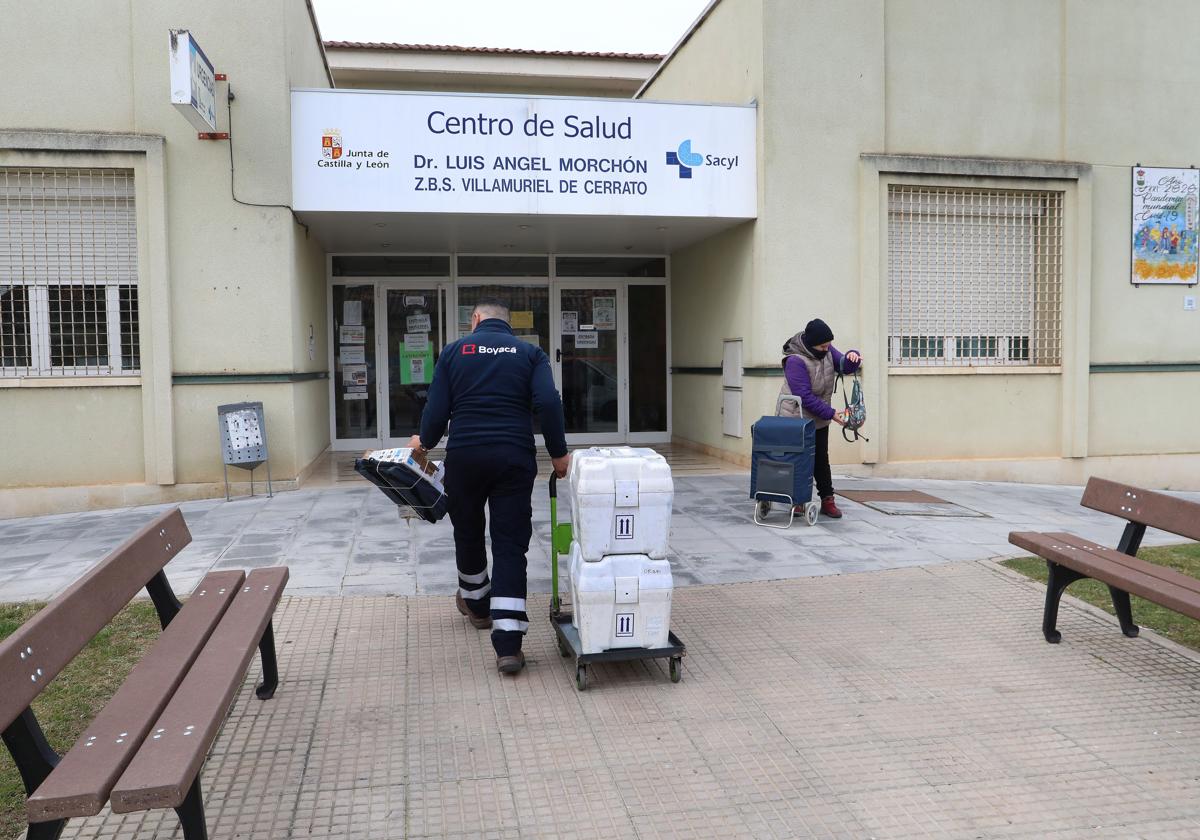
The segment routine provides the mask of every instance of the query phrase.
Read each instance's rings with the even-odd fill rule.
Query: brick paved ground
[[[1064,643],[1051,647],[1040,639],[1041,588],[987,562],[959,562],[878,572],[687,588],[677,591],[673,626],[689,645],[683,683],[672,685],[660,663],[599,666],[584,694],[573,687],[573,668],[555,652],[544,596],[534,599],[529,668],[516,680],[495,675],[487,636],[470,629],[445,597],[290,597],[280,606],[277,634],[283,682],[274,700],[262,704],[244,685],[203,775],[212,838],[622,838],[1192,838],[1200,835],[1200,662],[1147,635],[1131,641],[1098,613],[1065,601],[1060,620]],[[64,837],[171,837],[177,823],[172,814],[138,818],[102,817],[70,825]]]

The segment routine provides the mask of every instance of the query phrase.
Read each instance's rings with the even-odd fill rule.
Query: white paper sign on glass
[[[578,311],[563,311],[561,314],[562,323],[561,332],[564,335],[570,335],[578,332]]]
[[[616,330],[616,297],[602,296],[593,298],[593,324],[596,330]]]
[[[509,97],[339,90],[300,90],[292,92],[293,205],[297,211],[329,211],[643,216],[748,219],[757,216],[756,110],[753,106],[702,105],[610,99]]]
[[[575,345],[576,349],[593,349],[599,347],[599,334],[594,331],[587,331],[585,332],[577,332],[574,336]]]
[[[406,332],[412,333],[415,332],[428,333],[431,329],[431,320],[430,316],[426,314],[409,316],[406,319]]]
[[[342,364],[365,364],[365,346],[342,345],[339,352]]]
[[[429,338],[428,333],[409,333],[404,336],[404,350],[408,352],[416,352],[421,353],[426,352],[429,348]]]

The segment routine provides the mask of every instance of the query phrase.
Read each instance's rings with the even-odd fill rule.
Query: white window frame
[[[125,368],[122,354],[121,309],[121,289],[126,286],[135,290],[135,323],[140,340],[139,270],[135,262],[133,278],[95,280],[26,279],[22,277],[5,278],[3,285],[13,287],[24,287],[27,291],[26,303],[29,329],[30,365],[0,366],[0,377],[17,380],[54,377],[134,377],[142,375],[140,368]],[[104,336],[108,357],[108,365],[53,365],[51,358],[51,328],[49,291],[52,287],[65,288],[103,288],[105,304]],[[101,166],[18,166],[4,168],[30,169],[60,172],[72,169],[94,171],[100,169],[127,172],[133,191],[134,240],[131,244],[136,260],[140,257],[136,228],[138,221],[137,177],[133,168]]]

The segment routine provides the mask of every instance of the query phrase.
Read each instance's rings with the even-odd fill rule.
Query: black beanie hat
[[[819,318],[811,320],[806,326],[803,335],[810,347],[814,347],[823,343],[832,341],[834,337],[833,332],[825,322]]]

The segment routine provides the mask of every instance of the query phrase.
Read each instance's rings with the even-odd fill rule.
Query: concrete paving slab
[[[1122,527],[1116,519],[1079,507],[1080,488],[974,482],[879,480],[837,483],[838,488],[914,489],[986,513],[988,518],[891,517],[848,500],[841,505],[846,515],[841,521],[823,519],[813,528],[798,522],[785,532],[753,526],[744,475],[678,477],[671,553],[690,562],[678,575],[678,583],[737,581],[888,568],[1018,554],[1006,544],[1009,530],[1064,530],[1114,545]],[[182,505],[194,539],[172,567],[199,574],[214,568],[252,568],[286,561],[297,571],[312,567],[322,575],[316,590],[339,592],[341,585],[328,583],[329,569],[341,569],[344,576],[371,574],[371,586],[386,588],[383,578],[392,573],[397,595],[419,591],[441,594],[454,591],[453,542],[449,521],[433,524],[402,519],[393,505],[372,487],[345,484],[324,489],[281,493],[270,499],[208,500]],[[44,597],[67,576],[78,576],[167,505],[0,521],[0,601]],[[535,529],[529,559],[532,592],[547,590],[549,577],[549,500],[539,483],[533,497]],[[1146,546],[1177,542],[1179,538],[1151,530],[1145,540]],[[816,552],[827,549],[843,562],[825,562]]]

